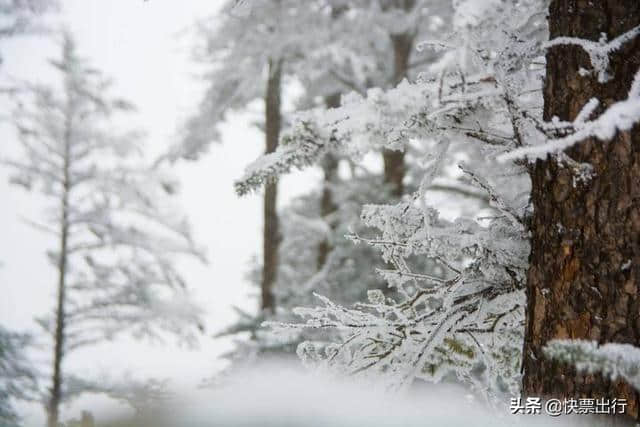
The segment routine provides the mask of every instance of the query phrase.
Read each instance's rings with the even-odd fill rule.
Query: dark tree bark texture
[[[263,267],[261,283],[261,308],[266,311],[274,312],[275,306],[273,287],[276,280],[278,264],[278,252],[280,240],[279,227],[279,220],[277,210],[277,199],[278,185],[277,181],[270,181],[265,186],[264,202],[263,255]],[[281,90],[282,60],[270,60],[269,65],[269,73],[265,98],[266,124],[266,153],[271,153],[275,151],[278,145],[281,123]]]
[[[593,177],[586,181],[577,180],[571,169],[551,157],[536,162],[531,168],[533,213],[530,264],[527,289],[528,299],[526,331],[523,358],[523,395],[562,398],[627,398],[629,416],[638,419],[639,394],[622,381],[609,381],[598,375],[577,374],[572,367],[545,359],[541,349],[549,340],[570,338],[640,345],[640,126],[635,126],[630,132],[618,133],[612,141],[586,140],[567,150],[566,154],[578,162],[587,162],[593,166]],[[635,39],[611,55],[611,81],[598,83],[596,75],[580,76],[579,68],[592,69],[587,53],[576,45],[553,46],[547,53],[547,74],[544,87],[544,117],[547,121],[556,115],[562,120],[573,120],[590,98],[597,97],[602,105],[599,115],[608,105],[626,98],[634,76],[640,67],[640,40]],[[550,39],[566,36],[597,41],[604,32],[610,40],[640,24],[640,2],[636,0],[552,0],[549,11]]]

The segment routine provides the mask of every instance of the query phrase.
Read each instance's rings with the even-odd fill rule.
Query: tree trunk
[[[81,427],[95,427],[95,422],[92,414],[88,411],[82,411],[81,418]]]
[[[322,160],[321,164],[323,171],[323,186],[320,204],[320,213],[322,218],[327,222],[327,217],[337,210],[337,206],[335,202],[332,189],[332,185],[336,182],[338,171],[338,158],[332,153],[327,153]],[[328,255],[332,249],[331,236],[327,236],[320,244],[318,249],[317,264],[317,271],[321,270],[325,265]],[[327,108],[336,108],[340,106],[340,93],[336,93],[325,97],[325,104]],[[333,222],[329,221],[331,230],[333,230]]]
[[[414,41],[415,35],[412,33],[390,34],[394,58],[394,63],[392,81],[392,85],[395,86],[408,76],[410,58],[414,45]],[[399,198],[404,192],[404,185],[403,183],[406,172],[404,159],[405,155],[404,151],[400,151],[385,149],[383,150],[384,172],[384,182],[391,186],[392,195]],[[399,6],[408,12],[414,7],[414,0],[404,0]]]
[[[276,180],[268,182],[265,186],[264,207],[263,252],[263,267],[261,285],[261,308],[266,311],[274,312],[275,306],[273,287],[276,280],[278,264],[278,251],[280,240],[277,207],[277,196],[278,184]],[[266,153],[271,153],[275,151],[278,145],[281,123],[281,84],[282,60],[269,60],[268,79],[265,99],[266,133]]]
[[[404,151],[389,150],[385,148],[383,151],[384,171],[384,182],[391,186],[391,194],[393,197],[400,198],[404,192],[404,183],[403,183],[406,172],[404,159],[405,155]]]
[[[566,338],[595,340],[601,343],[615,342],[640,346],[640,126],[635,126],[631,132],[618,133],[613,140],[606,142],[588,138],[565,153],[578,162],[588,162],[593,166],[594,176],[586,182],[577,180],[570,168],[551,157],[536,162],[531,169],[533,213],[530,264],[527,289],[528,299],[526,334],[523,356],[523,395],[561,398],[624,398],[628,400],[627,414],[638,419],[639,394],[623,382],[606,380],[598,375],[582,375],[566,365],[547,360],[541,350],[549,340]],[[634,76],[640,67],[640,40],[636,39],[623,45],[622,49],[611,55],[611,81],[599,84],[595,75],[581,76],[579,70],[592,68],[587,54],[574,44],[554,47],[547,51],[547,74],[544,90],[544,118],[548,121],[557,116],[562,120],[573,120],[590,98],[597,97],[605,107],[626,98]],[[597,41],[603,32],[610,40],[640,24],[640,2],[633,0],[582,1],[578,0],[553,0],[549,6],[550,37],[571,36]]]
[[[57,427],[59,423],[59,408],[62,397],[62,361],[64,356],[65,328],[66,278],[68,255],[69,220],[68,215],[69,208],[70,176],[69,172],[70,166],[70,133],[71,125],[67,120],[65,134],[62,197],[60,209],[61,218],[60,225],[60,241],[58,265],[58,282],[55,326],[54,337],[53,369],[49,399],[47,410],[47,427]]]

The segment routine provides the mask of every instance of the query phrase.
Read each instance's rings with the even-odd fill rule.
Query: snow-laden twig
[[[293,123],[306,121],[314,126],[320,145],[333,138],[332,151],[355,163],[365,154],[387,148],[419,152],[421,170],[411,170],[411,184],[419,187],[398,202],[371,200],[379,190],[358,199],[362,229],[348,233],[349,240],[379,252],[386,266],[377,270],[389,289],[371,289],[364,303],[343,302],[340,295],[321,298],[321,305],[294,310],[303,320],[281,318],[264,323],[279,334],[295,332],[308,340],[298,345],[298,354],[305,364],[349,375],[380,379],[393,388],[405,386],[417,378],[435,381],[450,373],[472,384],[480,393],[518,392],[524,316],[524,287],[529,249],[523,222],[527,209],[519,202],[528,189],[527,183],[518,179],[525,169],[517,164],[499,167],[484,160],[526,142],[536,131],[541,114],[540,67],[531,67],[531,63],[542,58],[543,16],[531,17],[538,3],[525,1],[504,17],[488,14],[481,25],[452,35],[442,59],[416,83],[405,81],[390,89],[371,88],[365,95],[343,95],[340,108],[317,109],[300,115]],[[496,214],[489,220],[476,219],[477,210],[462,206],[461,213],[454,221],[442,217],[435,190],[441,180],[475,188],[490,202]],[[257,182],[287,170],[285,156],[254,164],[244,182],[258,176]],[[464,174],[451,166],[463,160],[471,165]],[[362,282],[367,273],[361,272],[356,282]]]
[[[608,343],[600,345],[595,341],[573,340],[553,340],[544,347],[544,354],[549,358],[573,365],[580,371],[590,373],[600,373],[607,378],[614,380],[621,378],[640,391],[640,348],[627,344]]]
[[[336,142],[331,136],[325,137],[315,129],[311,122],[298,122],[293,132],[286,135],[275,152],[263,155],[247,166],[243,177],[236,181],[235,186],[236,193],[241,196],[257,189],[265,183],[274,180],[296,168],[301,169],[314,163],[324,153],[330,150]]]
[[[623,34],[610,41],[607,41],[607,36],[603,33],[600,39],[596,42],[589,40],[572,37],[558,37],[545,43],[544,47],[548,49],[557,46],[570,45],[579,46],[589,55],[590,61],[593,67],[593,71],[597,73],[599,83],[606,83],[613,77],[609,74],[610,62],[610,55],[621,48],[624,44],[632,40],[640,35],[640,25]]]
[[[592,114],[596,107],[596,101],[590,100],[583,108],[571,126],[573,132],[566,136],[556,139],[546,140],[543,144],[522,147],[498,156],[498,160],[504,162],[526,157],[530,159],[543,158],[550,154],[559,153],[589,138],[596,138],[601,141],[611,140],[619,132],[625,132],[631,130],[640,120],[640,70],[635,77],[627,99],[615,103],[608,107],[600,116],[593,120],[587,122],[586,118]]]
[[[470,176],[473,181],[488,193],[491,204],[494,207],[507,216],[507,217],[515,227],[524,230],[522,219],[518,217],[518,216],[514,209],[508,205],[505,201],[491,185],[487,181],[471,170],[463,162],[457,166],[467,175]]]

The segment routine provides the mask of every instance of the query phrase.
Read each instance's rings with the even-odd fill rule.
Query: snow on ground
[[[403,394],[389,394],[370,384],[356,384],[330,379],[328,375],[311,374],[291,369],[283,364],[272,363],[263,365],[230,378],[214,389],[202,390],[180,399],[182,403],[164,406],[165,414],[149,423],[154,426],[209,427],[219,426],[230,427],[422,427],[430,426],[453,427],[482,426],[552,426],[591,425],[584,416],[562,416],[554,418],[543,413],[536,415],[511,415],[507,398],[503,410],[489,410],[467,390],[457,385],[425,385]]]

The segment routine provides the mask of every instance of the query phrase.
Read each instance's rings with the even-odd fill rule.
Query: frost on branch
[[[303,3],[296,0],[284,0],[275,2],[270,0],[257,0],[245,1],[227,0],[222,3],[219,14],[200,20],[196,28],[198,44],[193,55],[207,70],[203,77],[206,83],[206,90],[198,108],[186,121],[181,129],[180,139],[165,156],[172,161],[182,158],[193,160],[200,158],[208,149],[211,143],[220,141],[220,127],[230,111],[244,110],[251,102],[265,98],[267,65],[270,61],[283,62],[283,75],[293,74],[306,54],[321,44],[326,36],[326,17],[318,11],[320,6],[315,2]]]
[[[516,149],[499,157],[503,162],[525,157],[530,159],[543,158],[550,154],[560,153],[566,149],[590,138],[596,138],[601,141],[607,141],[613,138],[617,132],[625,132],[631,130],[640,120],[640,71],[637,71],[630,90],[627,99],[615,103],[610,106],[599,116],[593,120],[587,120],[599,105],[599,100],[591,99],[584,107],[573,122],[567,122],[561,121],[556,118],[545,126],[546,132],[562,132],[568,135],[559,138],[549,139],[538,145],[527,146]]]
[[[315,163],[321,156],[332,148],[337,143],[331,135],[324,137],[317,132],[312,123],[306,122],[296,123],[297,128],[282,139],[276,152],[268,154],[262,156],[246,167],[244,176],[235,183],[235,189],[238,195],[244,195],[258,188],[267,182],[289,172],[294,168],[301,169]]]
[[[236,184],[236,191],[241,195],[262,185],[266,180],[275,178],[296,168],[300,169],[315,164],[321,159],[323,154],[330,151],[357,158],[371,151],[386,147],[392,149],[404,149],[404,139],[409,134],[403,123],[421,108],[425,95],[425,88],[418,85],[411,85],[406,80],[397,87],[386,92],[376,88],[370,89],[364,97],[354,92],[344,97],[342,107],[327,110],[319,109],[294,114],[292,126],[285,134],[277,151],[272,154],[263,155],[246,168],[245,174]]]
[[[626,99],[612,104],[601,114],[593,120],[589,120],[601,104],[597,99],[590,99],[572,122],[562,121],[555,117],[549,122],[538,124],[540,134],[531,141],[542,141],[517,148],[498,157],[500,161],[509,161],[526,157],[530,159],[543,158],[550,154],[558,154],[571,147],[590,138],[595,138],[601,141],[607,141],[613,138],[617,132],[623,132],[631,130],[640,120],[640,69],[636,74]],[[626,43],[640,36],[640,25],[608,42],[605,36],[598,42],[568,37],[559,37],[544,44],[547,48],[564,45],[578,45],[588,53],[591,61],[600,83],[606,83],[611,77],[608,73],[610,59],[609,55],[618,50]],[[562,160],[568,160],[567,155]]]
[[[632,40],[640,35],[640,26],[638,26],[608,42],[606,34],[602,34],[600,39],[596,42],[584,39],[571,37],[559,37],[551,40],[544,44],[545,48],[551,48],[556,46],[573,45],[582,48],[589,56],[591,64],[593,68],[593,72],[597,74],[599,83],[606,83],[613,77],[609,74],[610,62],[610,55],[621,48],[624,44]]]
[[[191,299],[176,260],[183,257],[205,260],[203,253],[194,241],[188,221],[180,212],[174,198],[178,184],[162,164],[149,168],[144,156],[139,132],[120,132],[122,116],[133,109],[129,103],[111,95],[109,81],[78,54],[73,39],[65,34],[61,56],[51,62],[61,83],[58,87],[26,84],[12,117],[16,132],[17,157],[1,160],[12,172],[12,182],[39,193],[47,202],[47,209],[32,224],[52,237],[48,258],[56,272],[55,284],[59,295],[53,310],[37,320],[53,342],[55,363],[59,367],[67,354],[80,347],[111,339],[124,331],[136,337],[164,338],[168,332],[191,344],[199,333],[201,312]],[[57,378],[57,395],[50,400],[60,401],[60,374]]]
[[[141,380],[133,377],[129,374],[125,374],[122,378],[114,379],[108,376],[104,376],[98,380],[87,380],[81,377],[70,375],[67,377],[64,385],[63,395],[65,401],[70,401],[82,394],[89,392],[96,394],[103,394],[130,407],[139,415],[150,413],[154,409],[161,408],[163,404],[166,405],[171,399],[176,397],[169,390],[168,381],[156,379]]]
[[[25,356],[26,347],[31,345],[31,337],[10,331],[0,325],[0,425],[5,426],[11,426],[18,425],[19,418],[12,404],[14,400],[17,400],[33,398],[33,395],[36,390],[36,374],[34,368],[27,363]]]
[[[56,0],[0,0],[0,39],[2,39],[22,34],[34,33],[43,31],[44,26],[38,24],[38,20],[45,14],[59,9],[60,3]]]
[[[436,380],[452,372],[461,379],[475,383],[482,392],[491,387],[492,392],[518,389],[518,357],[521,343],[524,300],[523,286],[528,248],[521,229],[514,228],[508,219],[497,219],[486,228],[471,219],[461,219],[451,222],[439,218],[434,208],[423,209],[414,202],[405,202],[397,205],[370,205],[363,208],[362,218],[365,225],[378,228],[382,234],[371,238],[353,235],[351,240],[369,245],[381,251],[383,259],[394,268],[378,271],[396,291],[396,299],[385,298],[380,291],[369,292],[369,303],[359,303],[350,309],[318,295],[324,306],[313,308],[298,308],[294,312],[308,320],[303,324],[268,324],[277,328],[336,329],[342,337],[340,345],[301,344],[299,351],[308,362],[315,361],[350,375],[379,374],[393,387],[407,386],[417,378]],[[440,264],[442,274],[432,275],[416,271],[410,266],[419,257],[427,257]],[[473,376],[479,365],[483,367],[485,378],[481,380]]]
[[[589,373],[601,373],[604,377],[614,380],[621,378],[636,389],[640,391],[640,349],[628,344],[609,343],[601,345],[594,341],[574,340],[553,340],[544,347],[544,354],[549,358],[572,365],[579,371]]]
[[[236,184],[236,191],[241,195],[263,184],[266,180],[275,178],[296,168],[302,168],[317,163],[325,152],[334,151],[356,160],[371,151],[385,148],[402,150],[410,137],[422,135],[426,132],[438,130],[437,120],[449,120],[454,113],[488,102],[487,96],[499,96],[500,92],[493,89],[487,90],[483,82],[474,82],[484,90],[461,97],[457,95],[445,96],[439,100],[435,99],[441,85],[447,82],[455,87],[460,83],[459,77],[451,76],[440,82],[430,81],[412,84],[405,80],[395,88],[385,91],[375,88],[368,90],[365,97],[354,92],[343,98],[342,107],[326,110],[318,109],[297,113],[293,118],[293,124],[282,139],[280,146],[275,153],[262,156],[247,167],[245,174]],[[427,112],[425,106],[442,101],[448,105]]]
[[[316,109],[295,114],[292,119],[292,126],[283,139],[282,147],[273,155],[264,156],[253,163],[236,185],[237,191],[243,194],[270,179],[289,172],[294,166],[300,168],[317,162],[327,150],[333,150],[345,157],[357,160],[369,152],[383,149],[406,150],[412,140],[449,139],[453,146],[449,152],[453,158],[461,152],[471,153],[475,156],[496,156],[506,149],[521,146],[532,135],[537,134],[535,128],[541,108],[540,81],[542,68],[533,68],[530,63],[542,57],[540,23],[532,16],[527,16],[538,4],[531,0],[519,13],[513,13],[509,22],[495,22],[495,16],[486,17],[487,21],[475,28],[472,36],[460,32],[452,34],[447,43],[431,41],[422,44],[423,51],[429,48],[447,53],[415,82],[404,81],[390,89],[371,88],[362,94],[354,92],[342,97],[342,106],[331,109]],[[303,146],[298,160],[295,146]],[[490,148],[481,148],[481,144],[487,144]],[[284,142],[295,141],[288,147]]]
[[[384,279],[372,271],[372,266],[381,262],[377,251],[368,245],[355,245],[343,237],[349,232],[363,233],[367,226],[359,222],[361,208],[364,203],[382,203],[388,200],[387,192],[380,188],[379,181],[365,176],[337,181],[333,188],[337,210],[323,219],[319,211],[322,193],[315,191],[292,200],[289,205],[280,212],[282,240],[280,245],[278,275],[274,288],[278,311],[268,317],[239,312],[239,319],[233,327],[224,330],[221,334],[227,335],[250,331],[253,339],[245,343],[239,339],[235,344],[235,350],[223,356],[231,361],[233,370],[243,368],[262,358],[277,354],[295,355],[297,345],[305,340],[338,341],[336,331],[325,329],[320,332],[298,329],[288,329],[285,333],[259,327],[264,320],[286,323],[298,322],[299,318],[291,313],[291,308],[301,306],[312,306],[318,303],[312,292],[323,294],[334,301],[348,305],[366,299],[367,290],[385,288]],[[322,267],[318,268],[319,245],[325,238],[331,242],[331,248]],[[252,283],[257,287],[260,283],[260,265],[256,263],[250,276]]]
[[[517,394],[519,387],[519,364],[523,333],[524,282],[529,249],[524,218],[529,210],[525,198],[529,183],[523,177],[526,171],[515,163],[499,168],[490,159],[522,144],[535,134],[541,110],[540,79],[542,68],[531,65],[542,57],[541,40],[544,36],[536,2],[524,2],[507,14],[496,16],[488,12],[482,25],[453,34],[443,48],[448,53],[415,83],[404,82],[391,90],[372,89],[364,96],[352,95],[338,109],[312,112],[317,129],[334,135],[340,154],[356,161],[366,152],[383,148],[410,149],[412,154],[418,153],[422,170],[415,172],[415,192],[398,204],[366,203],[361,214],[362,224],[369,229],[347,235],[354,243],[378,249],[385,264],[378,271],[390,290],[368,292],[368,301],[349,306],[319,295],[322,306],[295,310],[306,322],[266,323],[279,330],[288,329],[322,332],[330,329],[339,335],[339,340],[310,339],[298,347],[305,363],[356,376],[382,378],[392,388],[407,387],[416,379],[438,380],[451,375],[472,384],[476,390],[491,396],[503,392]],[[480,219],[476,213],[462,208],[455,220],[442,215],[431,193],[444,178],[481,190],[489,202],[487,217]],[[450,170],[463,160],[462,172]],[[425,269],[425,259],[432,264]]]

